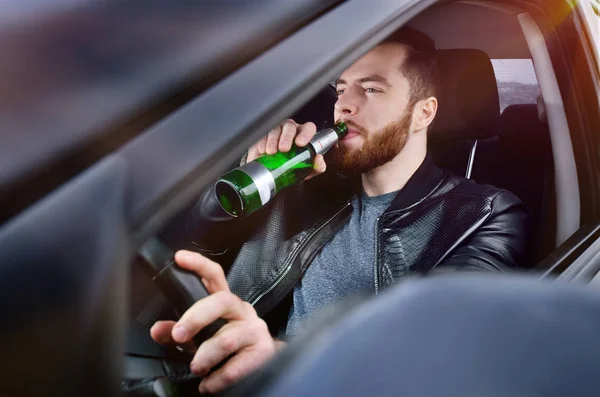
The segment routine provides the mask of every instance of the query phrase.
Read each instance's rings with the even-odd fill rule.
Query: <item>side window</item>
[[[537,103],[537,98],[541,95],[541,91],[539,87],[531,59],[493,59],[492,63],[498,86],[500,103],[500,111],[502,112],[507,106],[515,104],[533,104]]]

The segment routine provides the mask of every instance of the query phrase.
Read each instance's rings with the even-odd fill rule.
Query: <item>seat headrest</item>
[[[538,108],[538,104],[515,104],[507,107],[503,112],[501,118],[503,126],[500,136],[502,139],[513,142],[521,142],[530,144],[540,145],[540,142],[549,142],[549,135],[547,125],[540,120]]]
[[[500,123],[500,106],[496,79],[491,62],[487,54],[479,50],[469,49],[454,49],[450,50],[437,50],[437,57],[439,76],[438,96],[439,106],[437,116],[428,134],[431,140],[465,139],[482,139],[494,137],[498,131]]]

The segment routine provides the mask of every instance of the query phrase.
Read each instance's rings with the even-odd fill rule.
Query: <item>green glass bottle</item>
[[[265,155],[230,171],[220,177],[215,185],[215,191],[218,201],[226,212],[235,217],[247,216],[262,207],[283,189],[303,180],[312,173],[314,160],[317,154],[324,154],[348,133],[347,125],[340,122],[330,128],[319,130],[310,142],[304,148],[293,145],[290,151],[285,153],[279,152],[273,155]]]

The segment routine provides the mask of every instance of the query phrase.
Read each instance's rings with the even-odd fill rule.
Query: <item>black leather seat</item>
[[[458,175],[464,175],[478,182],[509,190],[518,196],[532,210],[532,243],[529,264],[533,266],[554,248],[555,221],[552,153],[548,129],[544,121],[540,119],[538,105],[512,105],[506,108],[501,117],[496,79],[489,56],[477,49],[438,50],[438,62],[440,73],[439,108],[435,123],[429,134],[429,148],[437,165]],[[467,166],[471,160],[471,169]]]
[[[547,182],[549,165],[552,165],[552,159],[551,144],[547,125],[539,119],[537,105],[533,104],[524,104],[520,105],[509,105],[501,115],[502,127],[498,137],[488,142],[481,142],[478,155],[481,159],[474,170],[473,177],[477,180],[486,180],[490,178],[490,171],[496,169],[504,169],[503,173],[498,173],[494,177],[498,186],[512,191],[531,206],[535,215],[539,218],[543,202],[543,193]],[[513,177],[519,174],[519,178]]]
[[[469,158],[476,141],[496,137],[500,129],[500,107],[496,80],[492,66],[488,56],[482,51],[470,49],[455,49],[451,50],[438,50],[437,60],[440,74],[439,78],[438,91],[439,108],[434,124],[430,129],[428,138],[429,148],[437,165],[458,175],[467,176]]]
[[[509,105],[503,112],[501,118],[501,128],[499,136],[486,141],[481,141],[478,150],[476,164],[473,170],[473,178],[479,182],[493,184],[498,187],[511,191],[530,207],[532,212],[533,244],[532,260],[536,262],[544,258],[554,247],[555,232],[554,171],[551,143],[547,124],[540,116],[538,105],[534,104]]]

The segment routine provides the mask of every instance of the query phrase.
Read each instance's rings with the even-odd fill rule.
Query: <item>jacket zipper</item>
[[[379,294],[378,293],[379,287],[378,276],[379,278],[378,265],[378,246],[379,232],[378,234],[379,228],[379,221],[381,217],[376,218],[375,227],[375,236],[374,240],[375,248],[374,274],[375,291],[375,295]]]
[[[261,299],[279,285],[291,269],[295,260],[300,252],[313,237],[321,230],[338,216],[342,212],[351,204],[349,200],[342,208],[337,211],[334,215],[321,225],[312,233],[308,236],[302,244],[298,246],[294,253],[288,259],[284,270],[280,276],[263,292],[253,301],[251,303],[254,307]]]

